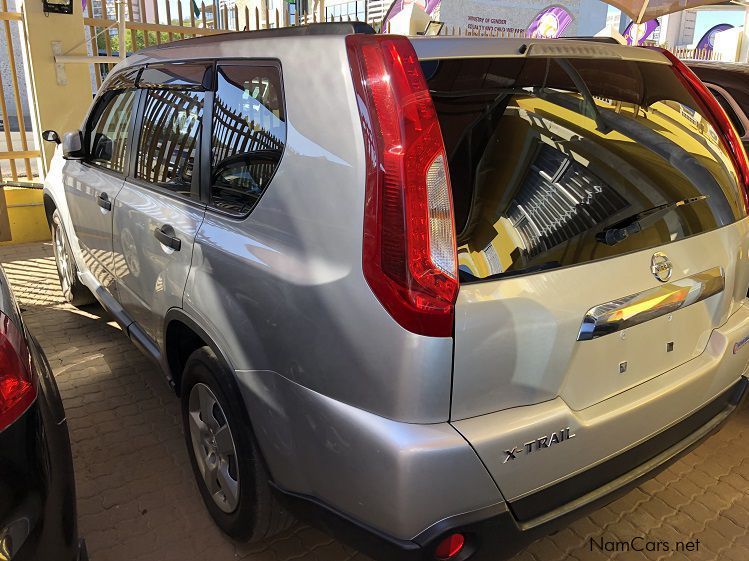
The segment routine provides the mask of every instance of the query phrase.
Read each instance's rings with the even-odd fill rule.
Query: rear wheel
[[[95,299],[89,289],[79,280],[77,268],[62,222],[59,211],[55,209],[52,215],[51,226],[55,259],[62,292],[67,302],[78,307],[94,303]]]
[[[182,381],[182,414],[186,443],[199,490],[206,506],[217,525],[232,538],[244,541],[258,541],[269,537],[290,526],[293,520],[275,500],[268,482],[269,478],[255,441],[240,399],[227,382],[225,369],[210,347],[202,347],[191,354],[185,366]]]

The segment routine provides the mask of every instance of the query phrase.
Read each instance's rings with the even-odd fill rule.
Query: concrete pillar
[[[28,70],[32,118],[37,133],[50,128],[57,131],[61,136],[64,132],[79,129],[92,99],[92,87],[88,64],[67,64],[61,69],[56,68],[53,52],[53,43],[59,42],[59,54],[87,55],[86,40],[83,23],[82,4],[80,0],[73,0],[73,14],[44,14],[41,0],[23,0],[21,7],[24,15],[24,31],[28,47],[24,51],[24,61]],[[53,144],[41,141],[42,161],[45,174],[55,148]]]

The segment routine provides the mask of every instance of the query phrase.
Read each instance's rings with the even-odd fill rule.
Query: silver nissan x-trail
[[[749,223],[747,216],[749,173],[746,153],[722,108],[690,71],[667,52],[583,41],[387,36],[361,25],[337,24],[195,38],[139,51],[117,66],[104,83],[79,131],[44,136],[61,143],[46,182],[45,198],[63,291],[73,306],[99,300],[138,347],[160,364],[182,402],[186,442],[201,494],[217,525],[236,539],[261,539],[288,525],[288,512],[299,512],[381,559],[494,560],[641,481],[711,433],[736,408],[744,391],[749,351]]]

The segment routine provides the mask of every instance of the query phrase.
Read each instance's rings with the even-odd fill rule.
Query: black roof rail
[[[241,31],[221,33],[190,38],[147,47],[137,52],[144,53],[179,47],[230,41],[261,38],[296,37],[307,36],[365,34],[376,34],[375,30],[368,24],[363,22],[332,22],[328,23],[315,23],[297,26],[249,31]]]

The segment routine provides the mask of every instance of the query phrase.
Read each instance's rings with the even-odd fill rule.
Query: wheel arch
[[[188,358],[193,351],[203,346],[210,347],[223,364],[228,374],[232,374],[235,369],[227,356],[207,331],[183,310],[178,308],[172,308],[166,313],[164,325],[164,348],[163,357],[164,365],[171,380],[176,394],[181,395],[181,379],[184,367]],[[236,386],[236,380],[233,375],[230,375],[231,383]]]
[[[240,389],[233,364],[215,341],[200,324],[187,314],[182,308],[172,308],[166,314],[164,324],[164,338],[162,358],[162,365],[171,381],[174,390],[178,397],[182,395],[181,379],[186,362],[192,352],[203,346],[208,346],[214,353],[224,368],[225,377],[223,381],[227,384],[229,390],[235,393],[241,406],[241,412],[243,420],[254,434],[254,428],[248,407]],[[268,465],[261,447],[258,442],[258,447],[261,459],[268,470]],[[179,336],[184,336],[184,341]]]
[[[53,198],[46,190],[43,194],[43,198],[44,208],[48,226],[51,226],[52,220],[52,216],[54,212],[57,208],[57,206]]]

